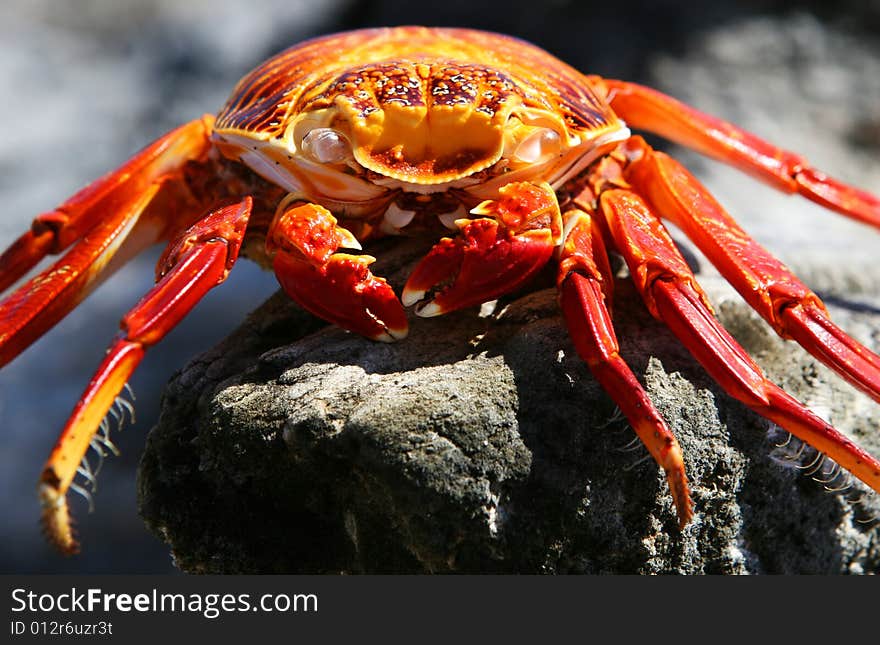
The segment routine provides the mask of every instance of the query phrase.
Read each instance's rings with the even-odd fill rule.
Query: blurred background
[[[520,1],[446,0],[434,8],[396,0],[161,0],[4,0],[0,11],[0,248],[26,230],[33,215],[51,208],[173,126],[220,107],[237,79],[269,55],[316,34],[368,26],[407,24],[467,26],[505,32],[530,40],[584,71],[648,83],[803,154],[841,178],[880,193],[880,1],[839,0],[835,3],[770,0],[691,2],[684,0],[630,0],[624,3],[593,3],[581,0]],[[170,573],[176,571],[162,542],[147,532],[136,512],[136,469],[145,436],[155,422],[163,386],[173,371],[229,333],[239,321],[277,288],[274,278],[246,262],[240,263],[223,287],[210,294],[184,323],[148,355],[130,383],[136,395],[137,424],[113,438],[124,454],[103,464],[94,514],[76,497],[73,504],[85,550],[77,558],[63,559],[46,546],[39,531],[35,483],[57,434],[118,327],[118,319],[150,287],[158,249],[126,267],[51,332],[0,373],[0,509],[0,572]],[[877,293],[876,257],[880,236],[802,201],[787,198],[685,151],[676,151],[757,238],[777,252],[819,290],[855,301],[863,294]]]

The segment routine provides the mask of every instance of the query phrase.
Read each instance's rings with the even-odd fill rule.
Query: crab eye
[[[331,128],[315,128],[307,133],[302,140],[300,148],[308,156],[321,163],[338,163],[347,159],[351,154],[351,145],[343,133]]]
[[[561,150],[562,142],[560,135],[554,130],[544,127],[536,129],[522,140],[517,147],[514,154],[515,158],[519,161],[527,163],[535,163],[545,161],[559,154]]]

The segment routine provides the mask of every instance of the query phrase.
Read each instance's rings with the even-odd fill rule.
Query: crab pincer
[[[470,212],[483,217],[475,219],[462,218],[455,222],[461,231],[457,238],[442,238],[412,272],[404,288],[401,301],[407,306],[417,304],[416,313],[426,318],[492,300],[521,286],[547,263],[561,234],[561,216],[555,193],[547,183],[516,182],[501,187],[497,200],[485,200]]]
[[[384,279],[374,276],[368,267],[376,258],[366,255],[356,255],[338,252],[339,248],[360,249],[360,244],[348,230],[338,225],[334,216],[324,207],[309,203],[284,210],[278,215],[270,228],[270,234],[267,240],[267,252],[274,256],[273,267],[279,282],[289,296],[310,312],[343,328],[375,340],[390,342],[406,337],[408,330],[406,315],[393,290]]]

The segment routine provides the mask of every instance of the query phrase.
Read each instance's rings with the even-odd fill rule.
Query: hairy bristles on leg
[[[867,508],[863,500],[867,497],[877,497],[873,493],[869,495],[863,494],[863,488],[854,477],[837,463],[788,432],[784,441],[779,442],[772,434],[785,432],[777,426],[771,432],[770,439],[774,446],[770,454],[771,459],[785,467],[798,469],[822,486],[825,491],[842,496],[854,509],[860,505]],[[869,521],[857,520],[860,524],[868,523],[878,518],[872,517]],[[853,498],[856,493],[862,495],[857,499]]]
[[[637,436],[629,442],[623,446],[614,449],[619,452],[630,452],[638,450],[644,446],[640,438]]]
[[[790,433],[786,432],[786,440],[781,443],[773,443],[774,448],[770,451],[770,458],[780,464],[786,467],[792,466],[793,462],[798,462],[809,444],[795,437]],[[786,431],[774,425],[770,432],[771,436],[770,438],[771,442],[775,440],[772,435]]]
[[[596,426],[603,429],[610,426],[615,424],[626,420],[626,418],[619,406],[615,406],[613,411],[611,415],[607,420],[602,423]]]
[[[97,484],[96,475],[89,462],[87,456],[84,456],[80,464],[77,469],[77,473],[83,477],[91,488],[91,492],[94,493],[97,489]]]
[[[771,435],[775,432],[784,432],[777,426],[771,433],[770,439],[774,447],[770,454],[770,458],[786,468],[795,468],[822,486],[825,491],[840,497],[852,510],[854,523],[870,529],[880,521],[880,511],[876,503],[880,497],[862,484],[836,462],[823,453],[789,433],[783,442]]]
[[[133,391],[129,384],[125,382],[123,391],[118,395],[114,401],[114,405],[118,405],[122,409],[128,412],[129,418],[132,425],[136,423],[135,410],[133,403],[136,399]],[[124,398],[123,394],[127,394],[131,400]]]
[[[875,524],[880,524],[880,505],[877,504],[879,496],[873,490],[858,490],[862,493],[857,500],[848,500],[856,516],[855,521],[857,524],[862,525],[869,529],[873,528]],[[875,503],[869,504],[870,500]]]
[[[98,459],[97,466],[93,469],[93,473],[96,479],[100,472],[104,463],[105,458],[107,454],[99,443],[93,438],[90,442],[89,446],[97,455]]]
[[[106,448],[117,457],[121,455],[120,450],[112,442],[108,437],[104,435],[96,434],[94,438],[91,440],[90,445],[94,442]]]
[[[825,454],[817,451],[814,460],[809,464],[805,466],[798,465],[797,467],[804,470],[804,476],[811,476],[818,472],[822,467],[826,458]]]
[[[628,472],[634,469],[643,463],[651,459],[652,455],[648,453],[634,462],[628,465],[623,467],[624,471]]]
[[[111,407],[107,415],[105,415],[100,424],[98,430],[92,439],[90,444],[93,448],[97,445],[101,445],[105,447],[116,456],[120,456],[120,452],[110,439],[111,429],[111,424],[109,419],[112,415],[117,423],[117,431],[119,428],[119,418],[113,408]]]
[[[85,487],[81,486],[75,482],[71,482],[69,485],[70,490],[71,490],[85,498],[88,504],[88,509],[89,513],[93,513],[95,507],[93,498],[91,492],[86,489]]]
[[[832,467],[826,472],[821,469],[817,474],[820,476],[813,476],[812,479],[819,483],[825,484],[827,490],[827,485],[836,479],[840,472],[839,465],[835,462],[831,461]]]
[[[84,497],[88,503],[88,508],[90,513],[94,512],[95,506],[93,495],[97,492],[97,477],[103,465],[108,450],[116,456],[120,456],[120,451],[110,439],[111,427],[111,417],[115,425],[115,430],[120,431],[125,426],[126,412],[134,424],[134,409],[131,403],[121,396],[117,396],[107,413],[101,421],[95,434],[89,442],[89,446],[97,455],[98,460],[96,468],[92,468],[88,458],[88,453],[84,455],[76,471],[84,480],[83,485],[72,481],[69,485],[70,490]],[[127,383],[124,390],[133,398],[133,393]]]
[[[792,461],[796,461],[800,459],[807,445],[806,442],[801,442],[797,452],[787,458]]]
[[[67,488],[85,498],[88,504],[89,512],[93,512],[95,507],[93,495],[97,490],[97,477],[108,451],[119,457],[120,451],[110,438],[111,430],[111,423],[115,423],[115,430],[121,430],[125,422],[126,413],[134,424],[134,410],[131,402],[121,396],[117,396],[100,422],[88,445],[97,455],[97,465],[93,469],[85,454],[76,469],[75,476],[82,477],[83,483],[70,481]],[[64,494],[59,494],[59,479],[53,470],[49,470],[44,473],[38,492],[43,510],[41,517],[42,526],[47,539],[63,553],[72,555],[78,552],[79,546],[73,532],[68,504]],[[123,390],[133,399],[133,393],[126,383]]]
[[[834,493],[844,493],[849,491],[853,486],[853,479],[851,475],[841,469],[835,477],[837,480],[842,474],[843,483],[836,486],[832,486],[830,485],[834,480],[825,485],[825,490]]]
[[[792,440],[793,439],[793,435],[789,432],[787,435],[786,441],[780,444],[775,444],[776,449],[777,448],[784,448],[788,446]]]
[[[105,419],[112,418],[115,423],[115,431],[121,431],[123,424],[123,419],[121,411],[116,407],[116,404],[114,400],[114,404],[108,409]]]

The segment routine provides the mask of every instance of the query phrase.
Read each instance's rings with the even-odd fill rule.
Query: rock
[[[140,472],[141,511],[149,526],[170,544],[177,566],[188,572],[269,572],[822,573],[878,571],[880,564],[877,530],[859,522],[878,510],[852,492],[830,494],[784,457],[796,453],[797,440],[780,450],[787,435],[721,392],[668,332],[650,318],[628,280],[617,284],[615,321],[625,356],[682,443],[696,508],[695,522],[679,532],[664,477],[642,447],[626,450],[634,435],[574,352],[558,312],[553,289],[542,288],[498,305],[498,313],[482,318],[475,310],[413,322],[409,339],[393,345],[374,343],[319,323],[277,294],[256,311],[234,335],[183,369],[168,386],[159,425],[151,432]],[[869,403],[799,349],[783,343],[718,279],[708,275],[704,281],[724,323],[789,391],[812,402],[831,402],[823,412],[877,454],[877,415]],[[871,324],[876,312],[838,307],[832,312],[847,329]],[[808,464],[814,453],[807,448],[798,463]]]

